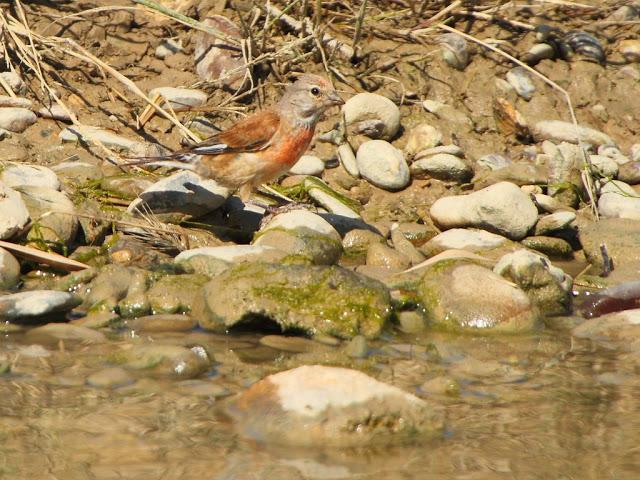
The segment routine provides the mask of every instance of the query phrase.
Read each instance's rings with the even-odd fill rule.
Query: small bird
[[[203,177],[213,179],[221,185],[237,191],[245,203],[254,189],[262,184],[273,180],[289,170],[299,159],[307,149],[313,137],[315,128],[322,114],[331,107],[345,103],[325,77],[311,74],[303,74],[295,82],[288,86],[279,102],[272,107],[255,113],[239,121],[227,129],[201,142],[166,156],[147,158],[133,164],[167,166],[194,171]]]

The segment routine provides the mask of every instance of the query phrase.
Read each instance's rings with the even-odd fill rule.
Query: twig
[[[365,15],[366,11],[367,4],[367,0],[363,0],[359,10],[356,23],[355,31],[352,44],[352,48],[355,53],[360,38]]]

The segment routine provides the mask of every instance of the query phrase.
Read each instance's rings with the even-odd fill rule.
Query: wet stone
[[[144,345],[132,345],[117,355],[124,360],[123,366],[128,369],[139,371],[144,374],[155,377],[192,378],[199,376],[208,370],[211,362],[192,349],[177,346],[156,344],[152,345]]]
[[[48,345],[54,345],[61,341],[72,343],[94,344],[105,343],[107,340],[104,334],[93,329],[76,325],[63,323],[51,323],[31,329],[25,334],[25,338],[30,342]]]
[[[175,314],[159,314],[157,315],[143,316],[128,321],[127,324],[130,329],[138,332],[147,333],[170,332],[182,332],[192,330],[197,324],[196,320],[187,315]]]
[[[294,353],[302,353],[310,351],[314,348],[314,342],[305,338],[297,337],[274,335],[268,335],[260,338],[259,343],[262,345],[282,351]]]
[[[135,383],[135,379],[124,369],[119,367],[111,367],[96,372],[90,375],[87,379],[87,384],[93,387],[111,389],[113,389],[129,385]]]
[[[59,313],[66,312],[77,306],[82,301],[79,297],[71,293],[49,290],[33,290],[0,296],[0,318],[12,321],[24,321],[35,320],[44,316]]]
[[[340,368],[311,365],[297,368],[269,376],[255,384],[238,398],[228,409],[242,435],[268,444],[319,446],[356,446],[393,444],[421,437],[430,437],[441,434],[443,424],[441,415],[425,402],[395,387],[378,381],[358,371]]]
[[[365,337],[361,335],[357,335],[347,343],[344,349],[346,355],[351,358],[366,358],[369,352],[369,347],[367,341]]]

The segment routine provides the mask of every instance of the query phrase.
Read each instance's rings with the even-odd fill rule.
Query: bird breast
[[[293,166],[306,151],[313,137],[314,132],[314,128],[298,128],[298,129],[281,132],[278,136],[280,138],[274,138],[271,145],[268,150],[272,151],[270,160],[283,166],[283,168]]]

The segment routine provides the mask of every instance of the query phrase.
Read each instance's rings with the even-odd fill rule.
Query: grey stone
[[[608,218],[624,218],[640,220],[640,195],[629,185],[621,181],[613,180],[606,183],[600,190],[600,196],[598,200],[598,210],[601,216]]]
[[[430,214],[433,220],[444,229],[460,227],[473,227],[480,228],[501,234],[515,240],[522,239],[537,221],[537,209],[529,197],[514,184],[507,182],[501,182],[481,190],[467,195],[439,198],[430,209]]]
[[[340,162],[344,169],[352,176],[358,178],[360,174],[357,164],[356,157],[351,147],[348,143],[344,143],[338,147],[337,151],[337,155]]]
[[[184,88],[166,87],[158,87],[151,90],[148,95],[151,98],[158,94],[165,99],[171,109],[178,109],[188,107],[198,107],[204,105],[207,100],[207,94],[201,90]],[[163,108],[167,108],[167,103],[163,104]]]
[[[30,110],[23,108],[5,107],[0,109],[0,127],[11,132],[20,133],[27,129],[29,126],[34,124],[37,120],[36,115]]]
[[[75,238],[78,228],[78,220],[75,214],[75,206],[65,193],[45,187],[22,186],[19,190],[32,218],[33,224],[27,237],[30,241],[42,241],[56,244],[69,245]]]
[[[576,128],[573,123],[557,120],[545,120],[536,123],[532,129],[533,134],[536,141],[551,140],[557,142],[567,142],[577,144],[578,140],[576,132]],[[609,136],[597,130],[579,125],[578,130],[580,137],[580,141],[594,145],[611,144],[615,143]]]
[[[507,73],[506,78],[510,85],[512,85],[519,96],[528,101],[532,98],[536,90],[531,74],[523,67],[514,67]]]
[[[377,94],[364,92],[356,95],[347,100],[342,109],[347,126],[355,125],[356,131],[363,131],[361,123],[366,123],[372,121],[379,122],[380,127],[376,132],[367,131],[368,136],[381,139],[388,140],[393,138],[399,130],[400,126],[400,110],[391,100],[383,96]]]
[[[29,212],[20,194],[14,190],[10,188],[0,181],[0,240],[8,239],[20,231],[26,226],[30,219]]]
[[[129,212],[143,211],[143,205],[155,213],[172,212],[180,212],[196,216],[210,212],[221,206],[231,194],[231,190],[220,185],[211,179],[205,179],[193,172],[187,171],[180,171],[160,180],[139,194],[139,199],[134,200],[128,208]]]
[[[64,122],[72,122],[72,118],[69,114],[63,107],[56,103],[55,103],[48,107],[43,107],[38,110],[38,116],[43,117],[41,118],[51,119]]]
[[[0,179],[5,185],[15,189],[25,186],[40,187],[44,187],[55,190],[60,190],[61,185],[55,172],[46,167],[38,165],[14,164],[4,169],[0,175]]]
[[[17,108],[32,109],[33,103],[32,101],[26,98],[19,97],[15,97],[0,95],[0,107],[12,107]]]
[[[537,235],[548,235],[569,228],[576,219],[576,215],[574,212],[564,211],[558,211],[558,212],[545,216],[539,219],[535,227],[534,234]]]
[[[135,383],[135,379],[124,369],[120,367],[112,367],[110,368],[102,369],[90,375],[87,379],[87,384],[94,387],[102,388],[113,389],[129,385]]]
[[[403,270],[409,267],[412,261],[406,256],[383,243],[372,243],[367,251],[366,264],[369,266],[374,266],[383,267],[395,270]]]
[[[324,162],[316,156],[312,155],[303,155],[293,166],[289,171],[290,174],[297,175],[306,175],[317,176],[321,175],[324,170],[325,166]]]
[[[411,157],[424,150],[433,148],[438,146],[442,143],[443,137],[442,133],[438,129],[427,123],[422,123],[412,128],[407,134],[408,137],[404,152]]]
[[[437,251],[442,251],[450,249],[457,249],[468,250],[473,252],[492,249],[509,244],[509,240],[503,236],[488,232],[484,230],[455,228],[441,233],[436,236],[423,245],[422,249],[430,252]]]
[[[18,283],[20,279],[20,264],[11,253],[0,247],[0,290],[8,290],[14,288]]]
[[[362,177],[381,188],[389,190],[399,190],[407,186],[410,181],[409,169],[403,154],[389,143],[383,140],[372,140],[362,144],[358,150],[356,157],[358,169]]]
[[[506,167],[514,163],[509,159],[499,154],[487,154],[478,159],[476,163],[479,165],[484,166],[492,170],[498,170]]]
[[[452,180],[461,183],[468,182],[473,176],[473,171],[467,163],[458,157],[453,155],[443,153],[421,158],[412,163],[410,168],[412,176],[419,178],[428,177],[443,180]]]
[[[19,75],[13,71],[8,71],[6,72],[1,72],[0,76],[9,86],[13,91],[15,93],[19,95],[26,93],[26,85]]]
[[[78,305],[81,301],[79,297],[72,293],[49,290],[34,290],[29,291],[0,296],[0,318],[7,320],[27,320],[40,317],[51,314],[68,311]]]

